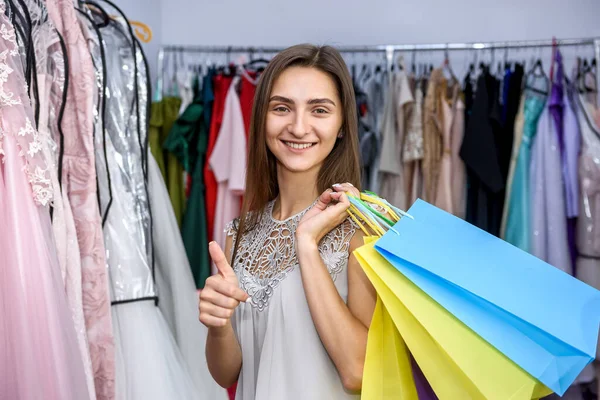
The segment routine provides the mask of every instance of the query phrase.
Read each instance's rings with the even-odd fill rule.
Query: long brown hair
[[[254,227],[258,220],[259,212],[248,212],[263,210],[267,203],[277,197],[279,193],[276,168],[277,160],[268,147],[266,141],[266,121],[273,84],[283,71],[290,67],[297,66],[315,68],[328,74],[335,82],[343,110],[342,135],[337,140],[331,152],[326,158],[318,174],[317,185],[320,194],[334,184],[348,182],[360,189],[360,174],[358,138],[357,111],[353,85],[347,66],[339,52],[335,48],[328,46],[319,47],[307,44],[303,44],[290,47],[276,55],[270,62],[260,77],[256,90],[249,135],[247,173],[244,200],[236,236],[232,260],[232,265],[236,259],[240,236]]]

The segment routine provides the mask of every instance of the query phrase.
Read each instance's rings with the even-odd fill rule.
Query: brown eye
[[[330,112],[326,109],[322,108],[318,108],[314,110],[315,113],[320,114],[326,114]]]
[[[290,110],[286,107],[282,106],[279,106],[274,108],[274,111],[279,112],[280,112],[284,113],[289,111]]]

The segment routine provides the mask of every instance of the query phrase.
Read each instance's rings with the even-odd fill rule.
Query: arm
[[[362,233],[357,232],[350,243],[348,266],[348,301],[346,305],[340,296],[319,253],[317,243],[313,239],[298,237],[298,256],[304,288],[312,318],[321,339],[328,353],[336,366],[345,388],[350,391],[360,391],[362,384],[362,378],[367,344],[368,330],[375,306],[376,300],[376,292],[352,252],[363,243]]]
[[[210,244],[211,257],[219,269],[219,274],[210,277],[200,295],[200,319],[205,325],[209,326],[206,344],[206,353],[208,368],[214,380],[221,386],[225,388],[231,387],[237,381],[242,365],[242,354],[240,346],[233,329],[230,319],[241,298],[239,293],[233,293],[233,288],[238,286],[237,278],[230,266],[230,257],[232,245],[232,238],[228,235],[225,250],[226,257],[216,244]],[[227,295],[221,292],[231,290]]]

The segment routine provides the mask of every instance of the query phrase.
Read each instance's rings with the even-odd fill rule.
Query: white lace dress
[[[236,259],[232,264],[241,286],[253,299],[250,303],[241,303],[232,317],[232,324],[242,350],[243,362],[236,395],[236,400],[272,400],[359,399],[360,395],[348,394],[343,387],[339,374],[320,339],[312,319],[305,294],[299,265],[295,250],[295,231],[306,210],[283,221],[276,220],[271,216],[274,202],[270,202],[265,208],[256,227],[242,237]],[[347,220],[323,238],[318,249],[341,297],[346,301],[348,292],[347,267],[350,241],[357,229],[350,220]],[[227,234],[235,238],[238,220],[227,225]]]

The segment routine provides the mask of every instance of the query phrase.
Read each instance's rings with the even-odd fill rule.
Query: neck
[[[284,220],[302,211],[314,203],[319,195],[317,185],[317,180],[319,168],[301,173],[296,173],[284,170],[279,166],[277,173],[279,189],[279,195],[274,207],[273,213],[274,217],[280,220]]]

